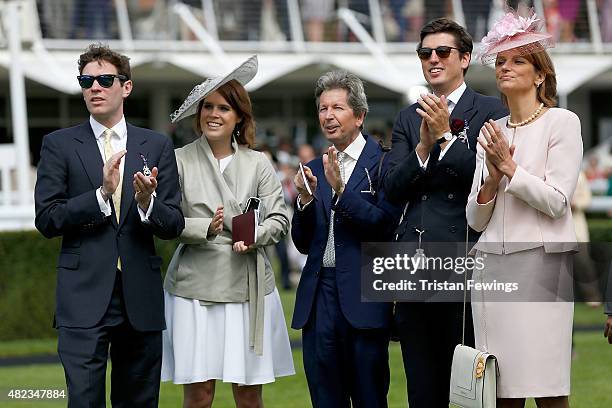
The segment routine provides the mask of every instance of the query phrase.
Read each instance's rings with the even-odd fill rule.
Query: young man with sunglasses
[[[384,190],[390,201],[405,208],[403,219],[396,232],[396,240],[406,242],[424,242],[426,257],[457,257],[459,244],[465,246],[467,224],[465,210],[475,168],[475,154],[478,134],[485,121],[507,116],[507,110],[498,98],[483,96],[465,85],[464,76],[469,67],[473,46],[472,39],[465,29],[450,19],[440,18],[430,22],[422,28],[416,54],[420,58],[424,77],[434,93],[421,95],[418,102],[402,110],[397,117],[393,130],[390,169],[384,178]],[[400,339],[408,387],[409,404],[411,408],[448,408],[450,372],[454,347],[462,341],[462,302],[438,302],[430,301],[398,302],[395,308],[395,322]],[[466,344],[473,345],[473,329],[469,304],[466,313]],[[417,274],[425,279],[442,281],[445,277],[435,270],[418,270]],[[444,247],[430,243],[458,243]]]
[[[62,236],[62,244],[57,266],[56,306],[54,324],[58,332],[58,352],[65,372],[69,407],[105,407],[105,380],[109,349],[113,367],[111,377],[111,403],[117,407],[152,407],[158,405],[162,342],[160,333],[165,327],[160,267],[163,260],[155,254],[153,236],[165,239],[177,238],[185,226],[180,204],[177,169],[172,141],[164,135],[131,125],[124,119],[123,104],[133,87],[128,58],[98,44],[93,44],[80,57],[78,79],[90,118],[84,123],[46,135],[43,140],[35,191],[36,227],[47,238]]]

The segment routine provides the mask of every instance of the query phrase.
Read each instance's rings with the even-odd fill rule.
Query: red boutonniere
[[[467,135],[467,131],[469,127],[466,120],[461,119],[453,118],[450,123],[451,134],[455,136],[463,143],[469,146]]]
[[[464,130],[465,126],[465,120],[454,118],[451,121],[450,125],[451,133],[456,136]]]

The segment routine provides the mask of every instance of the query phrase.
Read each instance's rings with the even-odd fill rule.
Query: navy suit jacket
[[[43,140],[35,190],[36,228],[47,238],[62,236],[62,243],[57,265],[55,326],[86,328],[95,326],[105,314],[112,295],[117,267],[117,256],[121,258],[123,297],[124,305],[129,321],[135,329],[140,331],[161,330],[165,328],[161,270],[162,260],[155,252],[153,235],[166,239],[172,239],[179,236],[184,227],[184,220],[180,206],[181,195],[178,186],[178,175],[173,146],[170,139],[156,132],[127,124],[127,153],[124,157],[125,161],[119,224],[114,212],[106,218],[100,210],[95,192],[103,182],[103,161],[89,121],[71,128],[61,129],[45,136]],[[133,174],[143,169],[141,154],[147,159],[149,168],[157,166],[159,170],[156,195],[148,223],[142,223],[134,199]]]
[[[399,241],[419,241],[415,228],[424,229],[423,240],[431,242],[459,242],[465,240],[466,222],[465,209],[475,169],[475,157],[477,138],[484,123],[490,119],[497,119],[509,114],[499,98],[481,95],[467,87],[451,114],[451,119],[459,119],[467,121],[467,138],[469,146],[456,139],[439,162],[441,150],[439,145],[434,146],[425,170],[420,166],[415,148],[420,140],[420,130],[421,118],[416,111],[418,104],[414,104],[402,110],[398,115],[393,129],[390,168],[384,179],[384,189],[388,199],[394,204],[402,206],[408,205],[401,224],[397,231]],[[470,240],[477,238],[473,233]]]
[[[341,310],[348,322],[355,328],[387,328],[390,322],[392,303],[361,302],[361,242],[391,241],[393,231],[399,219],[399,209],[386,201],[377,177],[378,167],[383,152],[380,146],[371,138],[365,136],[366,143],[342,195],[334,207],[334,234],[336,269],[336,279]],[[296,329],[303,328],[308,321],[316,294],[319,272],[321,268],[329,231],[330,212],[332,208],[332,189],[325,178],[322,157],[307,163],[319,181],[315,194],[317,198],[302,211],[295,210],[292,223],[292,238],[298,250],[308,256],[297,291],[292,327]],[[369,190],[370,186],[365,168],[368,170],[375,194],[361,192]],[[383,175],[387,160],[383,164]]]

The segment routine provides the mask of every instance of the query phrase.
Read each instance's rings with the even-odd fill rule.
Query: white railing
[[[17,179],[17,172],[18,168],[17,157],[17,148],[12,144],[0,144],[0,230],[11,230],[30,229],[34,228],[34,206],[32,200],[25,204],[20,202]],[[34,181],[29,189],[33,191],[33,187]]]
[[[22,0],[33,4],[35,16],[27,20],[38,25],[48,48],[82,48],[82,44],[93,40],[118,41],[124,49],[138,48],[181,49],[178,43],[202,40],[191,24],[180,15],[186,8],[214,41],[219,41],[225,50],[247,48],[254,50],[274,44],[276,48],[301,52],[325,47],[312,43],[353,43],[358,42],[336,11],[342,8],[350,9],[371,37],[391,51],[403,51],[401,44],[409,44],[412,51],[421,26],[429,19],[446,15],[447,11],[424,7],[423,0],[390,1],[386,0],[337,0],[338,9],[330,11],[313,9],[308,0],[162,0],[115,0],[111,2],[76,0]],[[556,3],[534,0],[534,5],[546,27],[560,43],[559,51],[574,51],[582,49],[589,52],[606,52],[612,47],[612,21],[601,16],[612,15],[612,10],[606,10],[608,1],[598,10],[595,0],[585,0],[573,14],[549,5]],[[486,4],[453,0],[449,17],[466,25],[477,41],[495,19],[503,13],[502,5],[505,0],[493,0]],[[367,52],[363,45],[352,48]],[[3,36],[0,32],[0,47]]]

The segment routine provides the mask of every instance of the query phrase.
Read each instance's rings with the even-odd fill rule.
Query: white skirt
[[[482,300],[482,294],[472,293],[472,310],[476,348],[489,351],[497,357],[500,372],[497,385],[497,398],[549,397],[570,395],[571,352],[573,313],[573,302],[563,301],[548,302],[536,301],[551,293],[554,299],[554,287],[564,294],[571,273],[565,273],[571,266],[571,256],[566,253],[546,253],[540,248],[504,255],[486,254],[484,271],[474,273],[474,281],[518,282],[528,287],[528,291],[534,296],[533,301],[503,302]],[[480,251],[477,256],[483,256]]]
[[[279,294],[276,289],[271,293],[265,296],[264,317],[263,354],[258,357],[249,345],[249,303],[227,303],[202,306],[198,300],[178,297],[164,291],[165,301],[165,314],[167,329],[163,331],[162,381],[172,381],[176,384],[187,384],[207,381],[212,379],[244,385],[253,385],[274,382],[276,377],[286,376],[295,374],[291,350]]]

